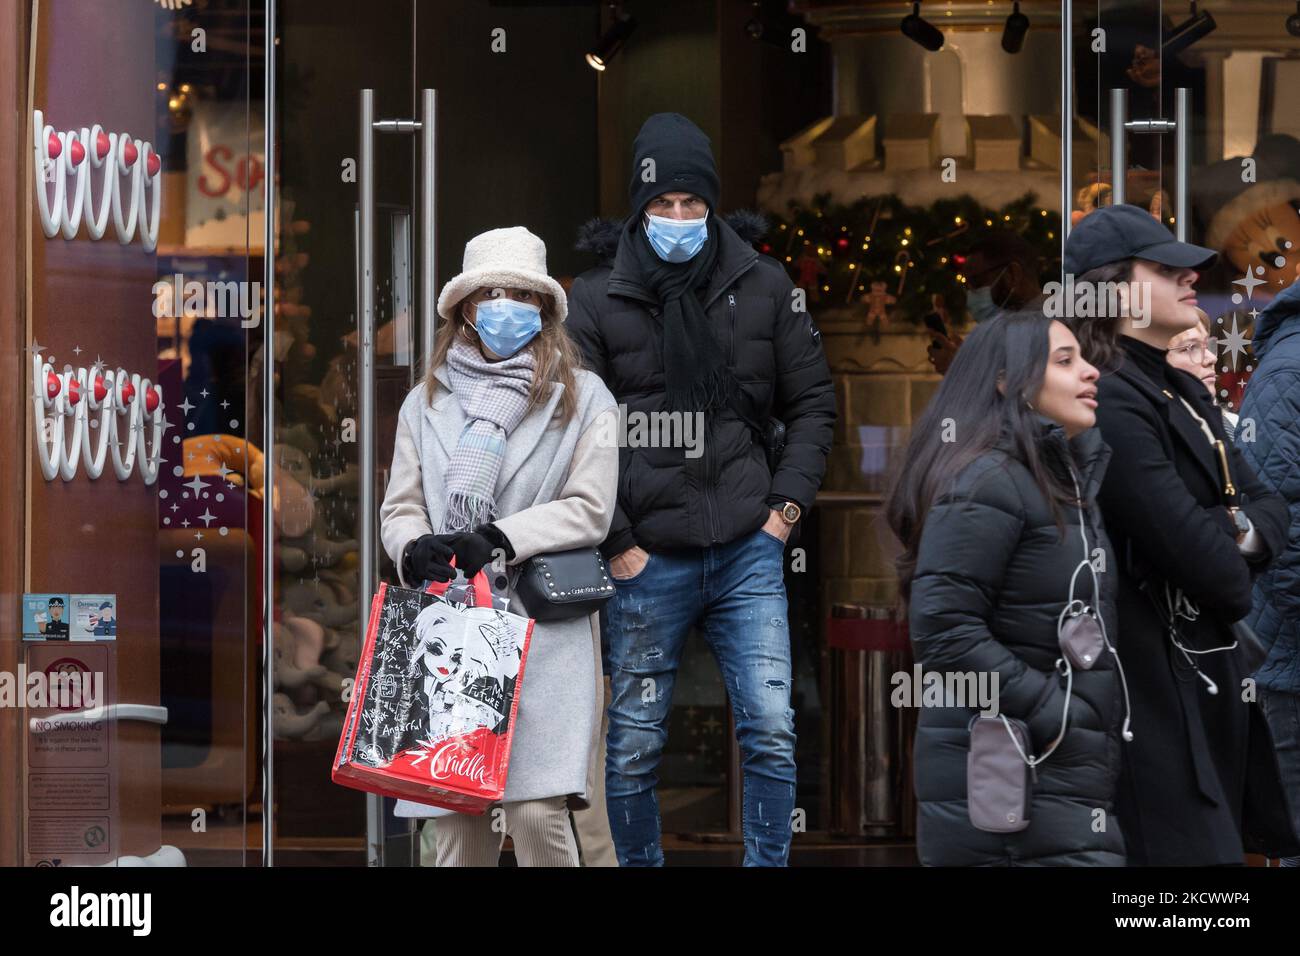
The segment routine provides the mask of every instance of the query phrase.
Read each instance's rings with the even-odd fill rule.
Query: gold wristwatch
[[[779,513],[783,521],[789,525],[793,525],[797,523],[801,516],[801,508],[796,504],[787,500],[779,510]]]

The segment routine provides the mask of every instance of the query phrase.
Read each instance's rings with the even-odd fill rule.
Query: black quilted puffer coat
[[[705,416],[701,454],[689,455],[674,447],[621,447],[617,508],[603,551],[611,558],[637,544],[648,551],[725,544],[756,530],[787,500],[809,510],[825,473],[836,411],[835,393],[819,333],[807,311],[796,311],[791,278],[774,258],[758,253],[750,244],[766,226],[755,214],[737,213],[717,221],[719,248],[716,268],[701,301],[741,389],[737,407]],[[620,223],[597,220],[586,225],[578,247],[601,255],[604,262],[576,279],[570,292],[567,330],[583,351],[587,366],[596,371],[628,414],[661,412],[666,401],[661,309],[654,295],[640,283],[634,264],[617,255]],[[769,468],[760,429],[773,415],[786,425],[785,449],[774,474]]]
[[[1063,504],[1064,537],[1028,468],[1005,447],[987,452],[962,471],[950,491],[937,499],[925,517],[909,604],[909,628],[915,656],[927,672],[997,673],[1000,713],[1027,721],[1034,755],[1042,754],[1060,730],[1066,682],[1054,664],[1061,655],[1057,635],[1058,616],[1067,603],[1071,576],[1084,557],[1079,508]],[[1124,865],[1126,846],[1112,808],[1119,771],[1124,702],[1114,657],[1106,651],[1091,670],[1074,672],[1067,730],[1059,746],[1035,771],[1028,828],[1001,835],[974,828],[965,801],[969,726],[979,707],[923,707],[919,715],[914,755],[919,855],[924,865]],[[1095,601],[1091,575],[1085,567],[1077,579],[1075,596],[1100,607],[1110,641],[1122,655],[1115,614],[1113,559],[1094,499],[1110,454],[1095,427],[1069,441],[1060,427],[1043,421],[1040,448],[1044,463],[1072,490],[1071,469],[1082,491],[1087,553],[1111,573],[1099,573],[1102,595]]]

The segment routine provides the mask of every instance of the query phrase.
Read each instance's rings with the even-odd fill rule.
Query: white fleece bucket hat
[[[437,305],[438,315],[451,321],[461,301],[480,287],[522,288],[550,295],[555,301],[558,320],[563,322],[567,315],[567,297],[559,283],[547,274],[545,243],[523,226],[489,230],[471,239],[465,247],[462,273],[447,282],[440,293]]]

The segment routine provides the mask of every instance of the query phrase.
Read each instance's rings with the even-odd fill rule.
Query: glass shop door
[[[417,4],[411,0],[386,3],[383,16],[365,15],[348,0],[283,1],[275,4],[275,95],[277,247],[274,315],[275,371],[268,409],[273,429],[273,483],[278,504],[273,540],[274,615],[268,750],[276,810],[275,865],[409,865],[418,860],[418,831],[392,813],[395,801],[337,785],[329,779],[364,638],[367,609],[381,579],[397,584],[396,572],[378,540],[378,510],[386,488],[398,410],[424,369],[420,361],[432,321],[434,93],[415,88]]]
[[[486,0],[453,4],[396,0],[385,5],[385,16],[362,16],[350,0],[283,0],[275,6],[278,257],[275,265],[274,482],[280,509],[273,551],[277,649],[272,668],[272,756],[276,811],[275,862],[417,866],[431,831],[393,813],[395,802],[333,784],[329,778],[371,599],[380,582],[397,583],[396,569],[378,541],[378,512],[388,483],[399,407],[425,374],[438,290],[460,267],[466,240],[490,228],[522,222],[547,239],[552,274],[573,277],[589,265],[569,239],[596,211],[596,82],[582,55],[598,32],[598,8],[573,4],[502,5]],[[565,62],[564,83],[573,104],[560,130],[551,87],[535,84],[535,76]],[[487,78],[481,64],[499,26],[511,51]]]
[[[1255,313],[1297,277],[1300,250],[1300,105],[1292,93],[1300,79],[1300,16],[1293,1],[1277,0],[1249,4],[1140,1],[1073,4],[1073,110],[1076,117],[1073,173],[1067,187],[1075,221],[1097,206],[1119,201],[1137,205],[1163,220],[1179,238],[1214,249],[1220,258],[1197,283],[1198,299],[1218,343],[1217,400],[1237,409],[1253,366],[1249,346]]]

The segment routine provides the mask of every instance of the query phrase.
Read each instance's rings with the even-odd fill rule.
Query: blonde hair
[[[1196,311],[1198,315],[1198,325],[1208,340],[1212,335],[1208,314],[1202,309],[1197,306]],[[1193,327],[1184,330],[1171,337],[1167,346],[1173,348],[1178,347],[1179,340],[1191,332],[1195,331],[1197,327]]]
[[[525,348],[533,350],[536,360],[536,369],[527,399],[526,415],[549,400],[551,382],[559,384],[565,388],[557,412],[561,422],[567,424],[577,412],[576,370],[582,367],[581,354],[558,318],[555,300],[550,294],[538,293],[542,303],[542,329]],[[424,378],[427,400],[431,402],[438,384],[433,373],[444,364],[453,341],[457,339],[478,348],[478,337],[461,313],[466,300],[462,299],[453,307],[451,320],[440,318],[435,328],[435,346]]]

